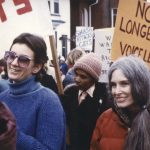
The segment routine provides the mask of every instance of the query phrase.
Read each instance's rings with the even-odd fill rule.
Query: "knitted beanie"
[[[91,76],[97,81],[98,81],[101,73],[101,70],[102,66],[100,60],[97,56],[97,55],[93,53],[89,53],[87,54],[86,54],[79,59],[75,64],[74,66],[74,70],[79,69],[81,69],[87,73]]]

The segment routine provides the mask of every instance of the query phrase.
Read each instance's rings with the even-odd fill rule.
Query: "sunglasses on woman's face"
[[[30,62],[30,61],[34,60],[25,55],[18,55],[20,56],[16,55],[16,53],[12,51],[6,51],[4,57],[4,58],[8,64],[11,64],[17,57],[17,62],[19,66],[24,68],[28,67],[28,66]]]

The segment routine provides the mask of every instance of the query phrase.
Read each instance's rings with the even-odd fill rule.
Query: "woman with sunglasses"
[[[150,75],[149,68],[145,64],[142,59],[135,56],[126,56],[128,57],[123,57],[119,59],[111,65],[108,75],[109,85],[114,104],[113,108],[106,111],[98,118],[91,142],[91,146],[90,150],[150,150]]]
[[[16,150],[65,150],[65,117],[63,109],[57,95],[49,89],[44,87],[38,82],[40,78],[42,70],[44,69],[44,65],[47,61],[47,50],[46,45],[43,39],[39,36],[27,33],[23,33],[14,39],[9,51],[5,51],[5,59],[7,63],[7,67],[9,82],[9,89],[0,94],[0,100],[5,102],[9,107],[14,114],[16,118],[17,126],[17,146]]]

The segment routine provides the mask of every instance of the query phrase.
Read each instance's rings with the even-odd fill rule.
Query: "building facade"
[[[81,26],[92,27],[95,29],[111,27],[115,27],[115,22],[119,0],[48,0],[48,3],[50,11],[53,27],[55,34],[56,45],[58,53],[58,55],[63,56],[66,58],[67,54],[70,50],[76,46],[75,42],[76,40],[75,33],[76,35],[76,26]]]
[[[75,47],[75,40],[76,26],[85,26],[92,27],[95,29],[106,28],[110,27],[114,27],[115,23],[115,22],[119,0],[70,0],[71,12],[71,46],[72,48]]]
[[[59,56],[64,56],[65,58],[69,50],[70,52],[70,0],[48,0],[48,3],[50,11],[52,22],[53,27],[55,35],[56,46],[58,53]]]

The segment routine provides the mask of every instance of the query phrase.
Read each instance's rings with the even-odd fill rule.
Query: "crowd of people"
[[[28,33],[22,33],[15,38],[10,46],[9,51],[6,51],[4,57],[0,61],[0,69],[1,73],[0,86],[0,149],[7,150],[150,150],[150,129],[149,125],[150,117],[150,73],[147,64],[140,58],[133,55],[121,57],[112,63],[108,72],[108,83],[99,82],[102,68],[102,63],[95,53],[86,53],[80,48],[74,48],[67,54],[67,58],[60,57],[60,71],[62,76],[63,94],[59,94],[55,76],[50,73],[49,69],[46,43],[41,36]],[[56,67],[52,65],[53,70]]]

